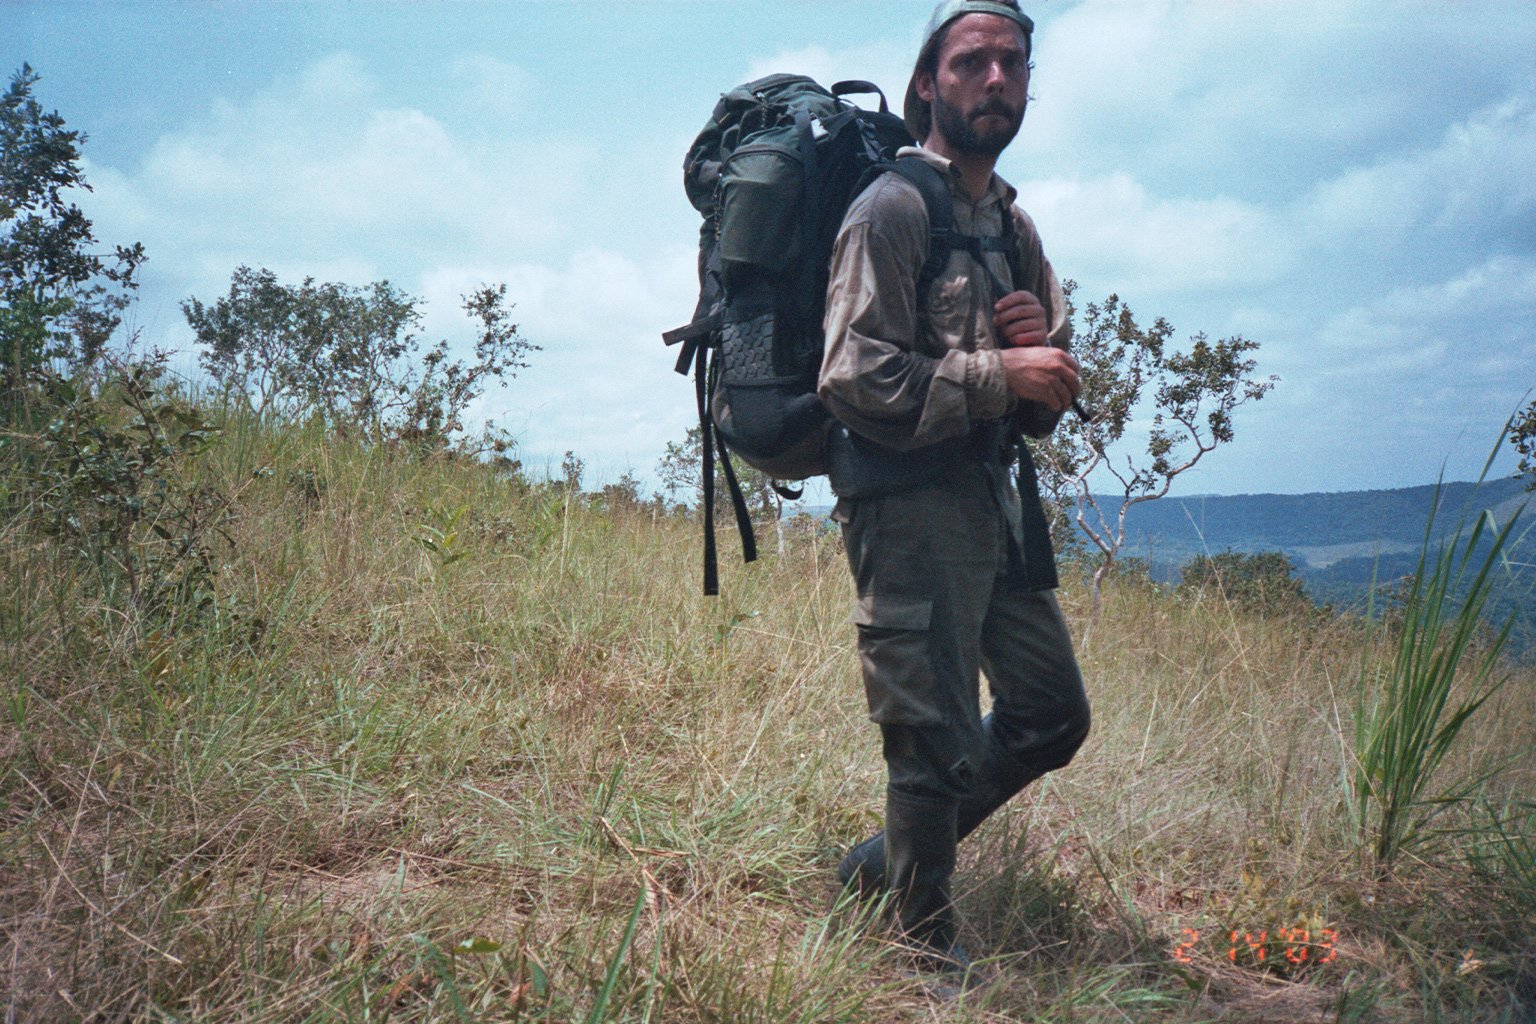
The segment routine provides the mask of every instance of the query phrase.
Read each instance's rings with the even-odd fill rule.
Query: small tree
[[[701,511],[703,498],[702,429],[696,426],[688,429],[683,442],[668,442],[663,456],[657,465],[657,473],[667,498],[682,501],[690,507]],[[774,488],[772,478],[736,458],[732,463],[749,511],[755,520],[777,520],[782,516],[783,498]],[[717,469],[715,476],[717,490],[716,519],[723,522],[732,515],[724,475]]]
[[[181,307],[203,350],[199,360],[216,381],[260,410],[272,406],[286,413],[319,412],[335,427],[357,429],[369,442],[396,440],[439,449],[463,428],[462,415],[494,379],[503,386],[539,347],[522,338],[510,318],[505,285],[486,286],[463,298],[463,309],[479,326],[472,360],[451,359],[445,339],[421,352],[419,300],[383,280],[361,288],[307,278],[298,286],[280,284],[272,271],[241,266],[233,273],[229,294],[209,305],[190,297]],[[505,441],[487,441],[486,447],[505,448]]]
[[[92,361],[120,326],[122,314],[137,286],[135,274],[145,257],[142,245],[117,246],[110,255],[99,254],[91,222],[69,198],[73,191],[91,191],[79,163],[85,134],[67,129],[58,112],[45,113],[32,94],[38,75],[24,63],[0,101],[0,391],[10,392],[27,373],[54,364],[70,370]]]
[[[1508,430],[1510,443],[1521,456],[1518,466],[1519,473],[1528,477],[1528,490],[1536,490],[1536,401],[1533,401],[1512,418]]]
[[[634,511],[643,507],[645,503],[640,494],[641,483],[632,471],[626,471],[617,482],[604,484],[592,496],[593,504],[609,514],[625,513]]]
[[[568,450],[564,453],[561,469],[564,489],[570,494],[579,495],[581,491],[582,481],[585,474],[585,462],[572,450]]]
[[[1085,307],[1080,322],[1072,297],[1076,283],[1067,282],[1068,312],[1075,320],[1074,354],[1080,362],[1084,400],[1095,409],[1090,421],[1068,415],[1052,435],[1034,447],[1041,485],[1049,500],[1068,514],[1103,557],[1091,580],[1095,618],[1101,605],[1103,581],[1110,575],[1125,538],[1127,513],[1134,505],[1166,496],[1176,476],[1194,467],[1204,455],[1233,438],[1232,413],[1237,406],[1260,399],[1276,385],[1277,377],[1255,377],[1257,343],[1236,336],[1213,343],[1203,333],[1194,335],[1187,353],[1169,348],[1173,327],[1162,317],[1143,329],[1116,295]],[[1144,447],[1126,436],[1135,416],[1150,398],[1152,421]]]

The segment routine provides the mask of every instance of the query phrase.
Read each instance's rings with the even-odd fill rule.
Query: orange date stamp
[[[1291,968],[1330,963],[1337,957],[1337,932],[1333,929],[1314,929],[1295,927],[1254,931],[1226,930],[1224,943],[1220,941],[1220,935],[1206,940],[1205,945],[1225,954],[1230,963],[1248,966]],[[1194,963],[1193,954],[1202,943],[1200,930],[1183,927],[1180,931],[1185,938],[1172,949],[1173,960],[1184,963]]]

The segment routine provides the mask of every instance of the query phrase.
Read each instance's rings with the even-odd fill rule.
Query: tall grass
[[[996,983],[956,1004],[934,1005],[862,912],[839,901],[831,871],[843,849],[878,826],[883,778],[876,731],[867,723],[847,610],[851,586],[836,536],[789,533],[784,555],[723,567],[721,599],[698,597],[696,526],[638,509],[599,512],[562,487],[530,484],[471,461],[413,459],[330,436],[314,426],[233,421],[184,481],[231,498],[209,610],[132,627],[90,574],[17,515],[0,522],[0,660],[6,704],[0,736],[0,1003],[7,1020],[788,1022],[1350,1020],[1518,1020],[1533,980],[1530,878],[1506,862],[1534,843],[1530,818],[1503,813],[1499,840],[1474,806],[1446,805],[1435,825],[1449,835],[1381,877],[1360,865],[1349,688],[1362,658],[1393,664],[1359,622],[1256,618],[1226,604],[1129,583],[1110,589],[1085,668],[1096,728],[1076,762],[1033,787],[964,845],[957,886],[968,947],[993,965]],[[1437,763],[1431,794],[1484,778],[1487,800],[1513,806],[1536,782],[1534,677],[1516,669]],[[1336,933],[1336,959],[1295,964],[1301,930]],[[1087,610],[1087,591],[1070,580],[1061,598],[1074,622]],[[7,463],[0,484],[12,496],[28,487],[23,470]]]
[[[1362,826],[1371,833],[1374,857],[1382,868],[1430,835],[1430,828],[1445,809],[1468,798],[1498,769],[1494,766],[1434,789],[1440,767],[1470,720],[1509,678],[1501,660],[1514,622],[1512,615],[1489,634],[1483,613],[1505,567],[1504,553],[1520,521],[1523,507],[1500,526],[1486,510],[1459,524],[1448,536],[1438,537],[1439,496],[1437,492],[1416,569],[1404,587],[1400,615],[1384,617],[1394,635],[1391,662],[1369,662],[1362,671],[1356,715],[1356,747],[1360,761],[1355,777],[1357,810]]]

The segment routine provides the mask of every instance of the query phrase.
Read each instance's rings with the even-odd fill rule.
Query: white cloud
[[[1067,168],[1087,176],[1128,168],[1156,191],[1287,197],[1318,176],[1331,177],[1384,149],[1429,145],[1441,126],[1513,95],[1531,95],[1530,54],[1536,43],[1536,7],[1506,4],[1457,4],[1452,15],[1427,9],[1387,8],[1364,2],[1294,3],[1166,2],[1081,4],[1043,22],[1037,42],[1036,101],[1014,160],[1045,174]]]
[[[1418,387],[1458,387],[1472,379],[1487,383],[1486,373],[1523,377],[1536,363],[1536,337],[1527,328],[1536,318],[1536,263],[1499,256],[1445,280],[1424,286],[1401,288],[1331,317],[1317,337],[1318,348],[1338,358],[1338,367],[1328,373],[1384,378],[1394,370],[1412,371]]]
[[[503,135],[457,136],[421,108],[380,106],[374,77],[354,58],[342,53],[320,61],[292,80],[281,80],[243,106],[216,101],[208,119],[157,140],[140,167],[97,181],[104,221],[118,208],[155,253],[183,253],[212,245],[242,253],[241,262],[273,262],[279,259],[330,261],[369,251],[396,276],[413,271],[422,259],[468,251],[507,253],[550,243],[565,233],[564,213],[577,206],[594,150],[584,141],[550,141],[530,146],[530,139]],[[485,79],[514,77],[515,69],[478,59],[469,66]]]
[[[894,113],[900,112],[915,53],[889,43],[873,43],[866,45],[832,49],[819,45],[778,52],[752,61],[742,81],[750,81],[770,74],[787,72],[807,75],[827,87],[844,80],[863,80],[872,82],[881,90]],[[873,107],[878,101],[868,96],[853,96],[861,106]]]
[[[1275,244],[1278,234],[1275,215],[1257,206],[1228,198],[1183,199],[1154,196],[1128,174],[1120,173],[1092,179],[1045,179],[1020,183],[1021,201],[1038,223],[1049,254],[1061,273],[1095,289],[1108,288],[1136,296],[1270,283],[1291,268],[1295,253],[1287,246]]]
[[[463,112],[480,120],[484,127],[505,127],[522,111],[534,85],[533,76],[521,67],[485,54],[473,54],[456,59],[451,66],[450,74],[456,85],[455,100]]]
[[[1412,231],[1423,228],[1483,238],[1506,233],[1536,212],[1536,185],[1529,170],[1536,165],[1536,101],[1513,98],[1449,126],[1436,144],[1416,151],[1393,153],[1320,184],[1304,199],[1298,225],[1320,241],[1343,237],[1361,243],[1387,247],[1400,242]]]

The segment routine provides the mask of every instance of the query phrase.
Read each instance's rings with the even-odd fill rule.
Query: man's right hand
[[[1007,386],[1016,397],[1039,402],[1057,413],[1065,412],[1081,391],[1078,361],[1068,352],[1051,347],[1035,346],[1000,349]]]

